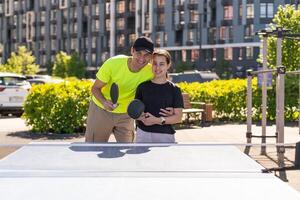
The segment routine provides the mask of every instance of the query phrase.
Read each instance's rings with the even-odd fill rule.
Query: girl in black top
[[[162,49],[158,49],[153,52],[152,70],[154,74],[154,78],[150,81],[145,82],[139,85],[137,89],[135,98],[141,100],[145,105],[145,112],[137,121],[137,125],[136,142],[140,143],[144,143],[148,142],[152,143],[157,142],[164,143],[162,142],[171,143],[175,142],[174,135],[175,131],[171,124],[173,124],[181,122],[182,116],[183,101],[181,91],[174,83],[170,82],[167,78],[167,72],[171,65],[171,57],[168,51]],[[166,108],[173,109],[173,115],[165,117],[161,111]]]

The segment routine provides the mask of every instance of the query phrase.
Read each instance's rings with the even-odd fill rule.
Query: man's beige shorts
[[[134,136],[134,120],[129,117],[127,113],[118,114],[109,112],[99,107],[92,101],[91,101],[89,106],[86,131],[85,136],[86,143],[87,142],[95,143],[100,142],[108,142],[110,136],[113,132],[117,142],[133,142]]]

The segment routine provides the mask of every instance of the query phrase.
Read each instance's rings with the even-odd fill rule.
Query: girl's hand
[[[168,117],[174,115],[174,108],[170,107],[165,108],[163,109],[164,108],[160,109],[159,115],[160,114],[161,116]]]
[[[161,121],[160,118],[158,118],[149,113],[145,113],[144,117],[141,121],[145,124],[143,125],[149,126],[157,124],[160,124]]]

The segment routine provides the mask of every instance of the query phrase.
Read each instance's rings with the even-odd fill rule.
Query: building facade
[[[175,64],[180,61],[188,61],[193,63],[195,68],[201,70],[212,69],[222,62],[226,61],[233,67],[233,71],[243,71],[248,68],[252,68],[258,65],[256,61],[258,57],[260,42],[255,33],[269,25],[279,5],[298,3],[296,0],[161,0],[0,0],[0,63],[4,63],[12,52],[17,50],[17,46],[24,45],[31,50],[37,59],[37,63],[44,67],[50,61],[54,61],[54,57],[60,50],[69,53],[78,52],[82,58],[86,60],[87,65],[90,70],[96,70],[108,57],[118,54],[129,54],[131,45],[137,36],[144,35],[151,37],[157,47],[164,48],[170,51],[174,59]]]

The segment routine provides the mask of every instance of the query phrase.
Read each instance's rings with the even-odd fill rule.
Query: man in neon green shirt
[[[86,131],[85,136],[86,142],[107,142],[112,132],[118,142],[132,142],[134,138],[134,122],[127,114],[127,107],[131,100],[134,98],[136,89],[139,84],[145,81],[153,79],[152,67],[149,63],[152,57],[154,46],[150,38],[144,37],[139,37],[134,43],[133,47],[131,49],[132,56],[119,55],[108,59],[100,68],[96,75],[96,80],[92,88],[92,99],[90,103],[88,114]],[[115,82],[119,87],[119,91],[118,106],[115,108],[110,98],[110,86]]]

